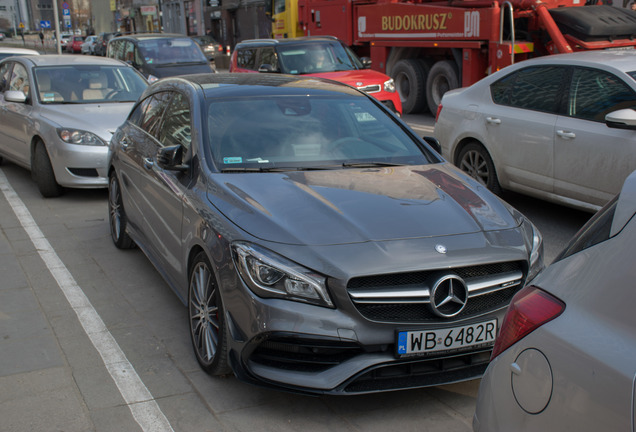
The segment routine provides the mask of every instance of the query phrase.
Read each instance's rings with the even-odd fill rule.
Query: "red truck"
[[[305,34],[309,36],[326,35],[336,36],[354,49],[358,55],[371,57],[372,68],[385,73],[394,79],[402,102],[404,113],[418,112],[427,109],[434,114],[444,92],[453,88],[467,86],[491,73],[515,62],[536,56],[585,50],[606,49],[634,49],[636,45],[636,12],[606,5],[584,5],[584,0],[513,0],[500,2],[496,0],[452,0],[448,1],[404,0],[298,0],[298,19]]]

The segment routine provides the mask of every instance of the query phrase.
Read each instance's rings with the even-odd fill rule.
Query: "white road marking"
[[[0,169],[0,188],[48,269],[57,282],[93,345],[99,353],[105,365],[136,421],[143,431],[151,432],[160,431],[173,431],[171,425],[147,388],[140,378],[112,335],[107,329],[103,321],[73,277],[41,231],[28,210],[9,183],[4,173]]]

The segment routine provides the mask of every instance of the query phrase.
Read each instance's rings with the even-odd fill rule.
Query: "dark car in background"
[[[223,50],[222,45],[217,42],[212,36],[208,35],[204,35],[200,36],[190,36],[201,48],[204,54],[210,61],[214,61],[217,54],[222,54]]]
[[[95,44],[94,50],[94,54],[100,56],[105,56],[106,54],[108,42],[113,38],[122,35],[118,32],[112,33],[114,32],[103,32],[98,35],[97,40]]]
[[[430,386],[479,378],[486,368],[497,331],[511,297],[543,267],[541,235],[528,219],[445,160],[403,122],[368,95],[342,83],[317,78],[272,74],[204,74],[161,79],[146,89],[125,123],[117,129],[111,142],[112,159],[109,171],[109,217],[112,240],[118,248],[140,247],[188,309],[190,333],[196,359],[205,371],[216,376],[233,371],[241,381],[306,393],[351,394]]]
[[[180,75],[215,72],[198,44],[189,37],[180,34],[156,33],[146,33],[115,37],[108,43],[107,56],[127,62],[140,71],[151,83],[160,78]]]

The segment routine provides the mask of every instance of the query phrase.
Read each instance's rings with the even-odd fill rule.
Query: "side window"
[[[190,148],[192,127],[191,126],[191,115],[188,100],[184,95],[177,93],[172,99],[164,117],[164,121],[158,134],[158,139],[163,146],[183,145],[187,150]]]
[[[156,136],[156,129],[161,120],[163,114],[172,94],[171,92],[160,92],[153,95],[150,99],[141,122],[140,127],[150,134]]]
[[[134,60],[134,55],[135,47],[133,43],[129,41],[126,41],[124,45],[124,46],[121,59],[127,62],[132,64]]]
[[[579,252],[602,242],[610,238],[611,228],[617,206],[618,194],[591,218],[579,231],[559,255],[555,258],[554,262],[559,261]]]
[[[621,80],[612,74],[599,70],[584,68],[575,68],[570,85],[568,105],[568,115],[577,118],[600,122],[604,122],[605,115],[616,110],[626,108],[632,108],[636,106],[636,94]]]
[[[256,56],[257,50],[249,48],[250,49],[239,49],[237,56],[237,66],[241,68],[253,70],[257,70],[256,61]]]
[[[13,67],[13,62],[4,62],[0,68],[0,91],[4,92],[7,88],[8,90],[8,85],[10,81],[11,75],[10,76],[12,65]]]
[[[261,58],[258,67],[263,64],[267,64],[271,65],[274,70],[278,69],[277,61],[277,57],[273,47],[268,47],[261,49]]]
[[[9,90],[14,90],[21,91],[25,94],[27,98],[30,96],[30,87],[29,83],[28,76],[26,69],[22,64],[16,63],[13,69],[9,86]]]
[[[137,126],[141,128],[141,123],[143,119],[145,112],[152,97],[148,97],[136,106],[129,116],[128,121]]]
[[[120,40],[113,43],[113,58],[121,60],[124,60],[124,51],[126,43],[126,41],[124,40]]]
[[[545,67],[529,67],[518,71],[496,82],[491,85],[491,93],[493,101],[497,104],[550,113],[558,113],[561,95],[561,86],[566,74],[566,68],[547,66]]]

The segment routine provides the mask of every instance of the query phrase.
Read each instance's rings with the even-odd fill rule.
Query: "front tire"
[[[200,252],[194,259],[190,273],[188,295],[188,301],[190,332],[194,351],[198,362],[204,371],[211,375],[225,375],[232,372],[228,364],[228,333],[224,316],[225,313],[219,289],[208,258],[204,252]]]
[[[135,244],[126,231],[127,225],[127,217],[124,209],[120,186],[115,172],[113,171],[110,175],[109,179],[108,196],[109,223],[110,227],[111,237],[116,247],[120,249],[128,249],[133,248]]]
[[[463,171],[483,184],[495,194],[500,194],[502,190],[498,180],[494,164],[487,150],[479,142],[471,142],[464,147],[458,155],[457,166]]]
[[[47,151],[43,142],[41,141],[35,144],[32,168],[32,174],[35,181],[42,196],[46,198],[59,197],[63,192],[64,188],[57,183],[51,162]]]

